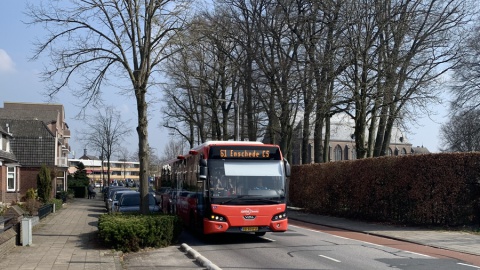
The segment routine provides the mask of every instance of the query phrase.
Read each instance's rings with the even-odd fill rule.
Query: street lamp
[[[235,117],[235,141],[239,141],[240,140],[239,133],[239,109],[238,102],[235,100],[230,101],[234,103]],[[225,102],[229,102],[229,100],[223,99],[216,99],[219,101]]]

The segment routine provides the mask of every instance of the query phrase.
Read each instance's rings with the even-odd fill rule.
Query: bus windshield
[[[278,201],[285,199],[285,177],[284,173],[283,162],[278,160],[247,160],[233,159],[222,160],[210,159],[208,163],[209,173],[208,185],[209,197],[216,201],[226,201],[239,203],[238,201],[250,200],[253,198]],[[237,197],[240,200],[230,200]]]

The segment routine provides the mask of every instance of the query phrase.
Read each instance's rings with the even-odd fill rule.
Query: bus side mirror
[[[285,172],[285,176],[288,177],[290,177],[291,173],[291,170],[289,162],[285,159],[284,160]]]
[[[200,165],[199,179],[201,180],[205,180],[207,179],[208,169],[207,167],[201,166]]]

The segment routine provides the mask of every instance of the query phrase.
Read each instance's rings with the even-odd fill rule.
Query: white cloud
[[[15,71],[14,64],[14,63],[10,57],[5,50],[1,49],[0,50],[0,73],[5,72],[11,72]]]

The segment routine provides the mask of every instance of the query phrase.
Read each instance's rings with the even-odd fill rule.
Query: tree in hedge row
[[[80,161],[76,167],[77,170],[76,170],[72,177],[69,176],[67,184],[69,188],[76,187],[83,187],[88,185],[89,183],[89,178],[88,178],[86,169],[85,165],[81,162]]]
[[[45,203],[49,200],[51,196],[52,182],[50,170],[44,165],[43,164],[38,175],[37,176],[37,191],[39,199],[44,203]]]

